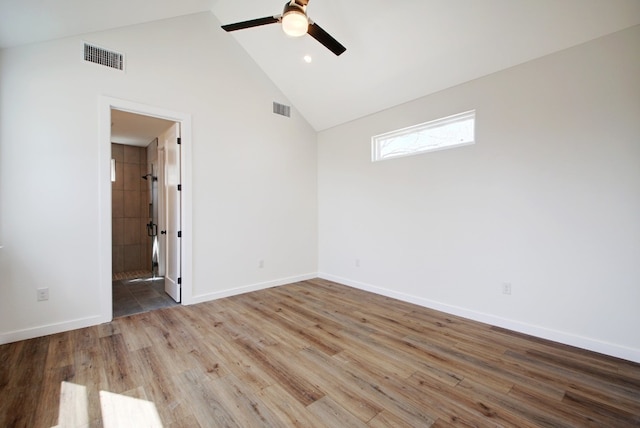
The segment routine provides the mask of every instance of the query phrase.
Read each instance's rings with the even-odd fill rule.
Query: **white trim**
[[[318,273],[318,277],[366,291],[397,299],[406,302],[458,316],[525,334],[584,349],[635,362],[640,364],[640,349],[635,349],[547,328],[512,320],[443,303],[363,283],[334,275],[323,273]]]
[[[194,296],[192,298],[191,304],[196,304],[233,296],[274,287],[293,283],[313,279],[318,277],[317,273],[306,274],[259,283],[239,287],[222,291]]]
[[[155,117],[180,123],[181,133],[181,160],[182,208],[181,227],[182,233],[181,250],[182,266],[181,270],[182,286],[182,304],[193,304],[192,292],[193,288],[192,261],[192,142],[191,114],[178,112],[134,102],[101,95],[99,105],[100,134],[99,173],[99,181],[100,233],[99,237],[100,255],[99,279],[100,283],[100,322],[109,322],[113,319],[112,308],[112,292],[111,273],[112,269],[111,200],[110,164],[111,154],[111,108],[132,113]]]
[[[79,319],[30,328],[0,334],[0,345],[49,335],[69,331],[93,326],[102,323],[102,317],[96,316]]]

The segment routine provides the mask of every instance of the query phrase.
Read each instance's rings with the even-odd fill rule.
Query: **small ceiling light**
[[[303,58],[306,63],[311,63],[312,61],[312,57],[309,55],[305,55]]]
[[[309,22],[303,8],[295,3],[293,1],[292,3],[286,4],[282,16],[282,26],[284,33],[292,37],[300,37],[307,33]]]

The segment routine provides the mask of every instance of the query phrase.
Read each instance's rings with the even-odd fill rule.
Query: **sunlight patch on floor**
[[[104,428],[137,428],[141,427],[156,428],[163,428],[155,403],[149,401],[101,390],[100,395],[100,404],[102,415],[102,423]],[[62,381],[61,386],[58,425],[51,428],[82,428],[89,427],[88,402],[87,390],[85,386]]]
[[[139,427],[162,428],[162,424],[158,413],[155,404],[152,402],[105,391],[100,391],[100,398],[103,422],[104,428],[116,428]]]

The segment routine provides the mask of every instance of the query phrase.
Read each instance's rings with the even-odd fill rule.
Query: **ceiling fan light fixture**
[[[316,40],[325,47],[338,56],[345,52],[346,48],[323,29],[315,22],[312,21],[307,17],[306,10],[309,0],[289,0],[285,5],[282,14],[223,25],[222,29],[228,32],[279,23],[286,34],[292,37],[299,37],[307,34]]]
[[[292,6],[287,3],[282,18],[282,28],[286,35],[293,37],[300,37],[307,33],[309,23],[306,14],[296,6]]]

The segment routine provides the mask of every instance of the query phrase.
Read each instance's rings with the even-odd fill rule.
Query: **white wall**
[[[640,362],[640,310],[640,110],[640,30],[639,26],[320,133],[316,164],[316,133],[294,110],[291,120],[271,114],[271,101],[288,101],[208,13],[0,51],[0,246],[0,343],[100,322],[100,216],[103,211],[98,193],[101,145],[99,131],[101,98],[108,96],[192,115],[192,301],[200,301],[310,276],[319,269],[324,277],[441,309]],[[374,164],[370,163],[370,135],[473,108],[477,110],[477,145]],[[127,73],[116,72],[81,61],[81,39],[127,53]],[[50,301],[36,303],[36,288],[50,287]],[[501,295],[503,282],[513,283],[513,295]]]
[[[640,26],[500,72],[320,133],[319,138],[319,264],[321,276],[442,310],[633,360],[640,361],[640,211]],[[476,108],[476,145],[376,163],[370,163],[370,136],[383,132]],[[512,283],[512,296],[502,295],[502,283]]]
[[[101,160],[100,115],[105,96],[191,115],[192,195],[192,302],[271,285],[310,275],[317,271],[317,206],[316,133],[293,109],[291,120],[271,113],[272,101],[288,103],[281,93],[208,12],[189,16],[0,51],[0,214],[0,268],[0,343],[99,322],[100,318],[100,216],[104,211],[103,198],[99,197]],[[125,74],[82,61],[82,40],[127,54]],[[50,287],[50,301],[36,303],[36,288]],[[258,269],[258,260],[264,259],[264,268]]]

